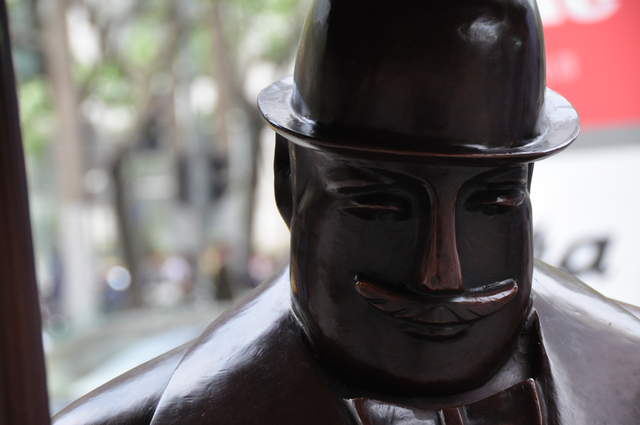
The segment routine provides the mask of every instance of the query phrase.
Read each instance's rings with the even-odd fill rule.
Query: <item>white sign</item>
[[[640,305],[640,263],[637,254],[640,249],[640,168],[637,163],[640,158],[640,147],[633,145],[622,146],[574,149],[536,164],[533,178],[532,195],[535,239],[537,255],[552,265],[563,266],[578,275],[587,283],[606,295],[629,303]]]

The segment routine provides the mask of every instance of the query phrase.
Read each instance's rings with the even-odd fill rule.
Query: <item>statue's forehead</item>
[[[472,166],[429,163],[419,160],[380,160],[348,158],[333,154],[313,153],[317,176],[328,185],[333,186],[345,184],[357,185],[372,182],[378,184],[401,184],[405,181],[408,186],[426,184],[451,184],[456,187],[472,181],[491,182],[505,182],[526,184],[528,180],[528,166],[524,164],[501,166]]]

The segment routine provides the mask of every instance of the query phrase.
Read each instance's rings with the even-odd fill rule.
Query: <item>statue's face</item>
[[[452,393],[472,388],[490,377],[504,361],[527,313],[530,297],[532,264],[531,243],[531,215],[528,191],[528,166],[483,167],[430,165],[418,160],[357,160],[295,146],[291,151],[293,201],[291,219],[292,242],[291,271],[294,306],[312,344],[321,358],[352,385],[389,392]]]

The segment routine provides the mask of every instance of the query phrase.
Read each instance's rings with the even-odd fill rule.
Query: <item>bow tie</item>
[[[425,411],[393,405],[362,398],[351,400],[351,406],[362,425],[545,425],[543,407],[537,386],[533,379],[529,379],[494,395],[473,403],[458,407],[445,408],[438,411]]]

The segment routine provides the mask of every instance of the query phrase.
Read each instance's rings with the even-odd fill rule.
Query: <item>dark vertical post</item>
[[[46,380],[41,333],[41,322],[35,274],[28,202],[28,192],[20,131],[18,109],[11,53],[7,13],[5,1],[0,0],[0,425],[46,425],[50,423],[46,387]]]

